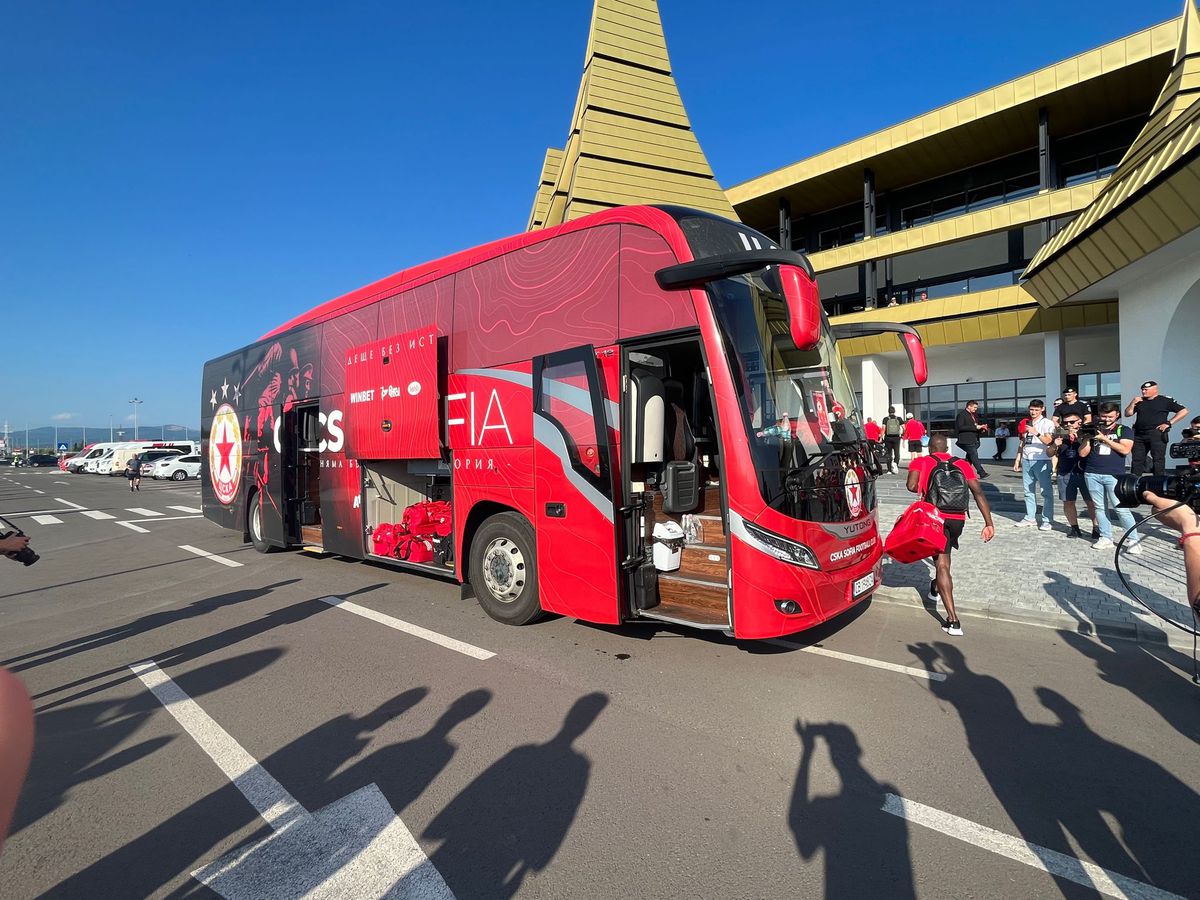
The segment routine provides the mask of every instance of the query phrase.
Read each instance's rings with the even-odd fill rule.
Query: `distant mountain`
[[[66,444],[69,451],[84,444],[110,440],[110,431],[108,427],[59,426],[57,430],[52,426],[42,426],[28,429],[28,439],[25,427],[18,428],[9,422],[7,440],[8,450],[25,448],[27,444],[34,450],[56,451],[56,442]],[[137,440],[200,440],[200,429],[176,425],[147,425],[139,423],[137,431]],[[113,427],[111,434],[111,440],[134,440],[134,429],[130,426],[121,428]],[[3,425],[0,421],[0,440],[4,440]]]

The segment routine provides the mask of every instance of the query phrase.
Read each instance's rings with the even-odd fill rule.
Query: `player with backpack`
[[[900,462],[899,449],[905,422],[896,415],[895,407],[889,407],[889,415],[883,419],[882,425],[886,464],[889,472],[894,473],[898,472]]]
[[[970,499],[972,495],[984,521],[981,538],[988,543],[995,533],[989,505],[972,466],[967,460],[950,456],[945,435],[935,435],[929,441],[930,454],[910,461],[906,486],[910,492],[916,493],[937,509],[944,521],[943,526],[946,538],[946,549],[934,557],[935,577],[930,584],[928,598],[935,601],[940,597],[945,607],[947,618],[941,629],[954,636],[961,636],[963,631],[954,606],[951,560],[952,549],[959,549],[958,540],[964,528]]]

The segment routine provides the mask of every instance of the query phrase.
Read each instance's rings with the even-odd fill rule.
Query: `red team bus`
[[[645,619],[679,623],[756,640],[797,632],[836,616],[868,597],[879,584],[882,549],[876,526],[875,461],[863,436],[854,394],[836,347],[837,339],[894,330],[904,340],[918,383],[925,381],[925,357],[915,330],[881,322],[830,329],[808,260],[739,223],[678,207],[624,207],[496,242],[399,273],[305,312],[245,348],[206,363],[202,387],[203,505],[206,518],[243,534],[259,551],[303,547],[455,578],[497,621],[523,625],[547,611],[607,625]]]

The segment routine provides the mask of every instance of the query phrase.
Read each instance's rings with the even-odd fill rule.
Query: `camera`
[[[5,553],[9,558],[20,562],[27,567],[37,562],[41,557],[27,546],[19,551]],[[0,539],[25,536],[24,532],[6,519],[0,516],[0,524],[5,530],[0,533]]]
[[[1078,433],[1080,441],[1090,441],[1095,439],[1099,432],[1098,426],[1093,423],[1085,423],[1080,426]]]
[[[1169,452],[1171,458],[1188,461],[1189,465],[1178,468],[1174,472],[1161,475],[1146,475],[1136,476],[1127,474],[1120,477],[1115,487],[1115,492],[1121,507],[1132,508],[1142,503],[1142,495],[1148,490],[1162,497],[1186,503],[1195,511],[1200,513],[1200,465],[1193,464],[1200,459],[1200,441],[1195,430],[1187,429],[1182,433],[1186,440],[1170,445]]]

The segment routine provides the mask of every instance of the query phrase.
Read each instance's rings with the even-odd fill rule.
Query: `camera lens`
[[[1176,475],[1138,475],[1126,474],[1119,477],[1114,490],[1119,502],[1120,507],[1131,508],[1143,503],[1142,496],[1147,490],[1167,499],[1179,500],[1180,480]]]

